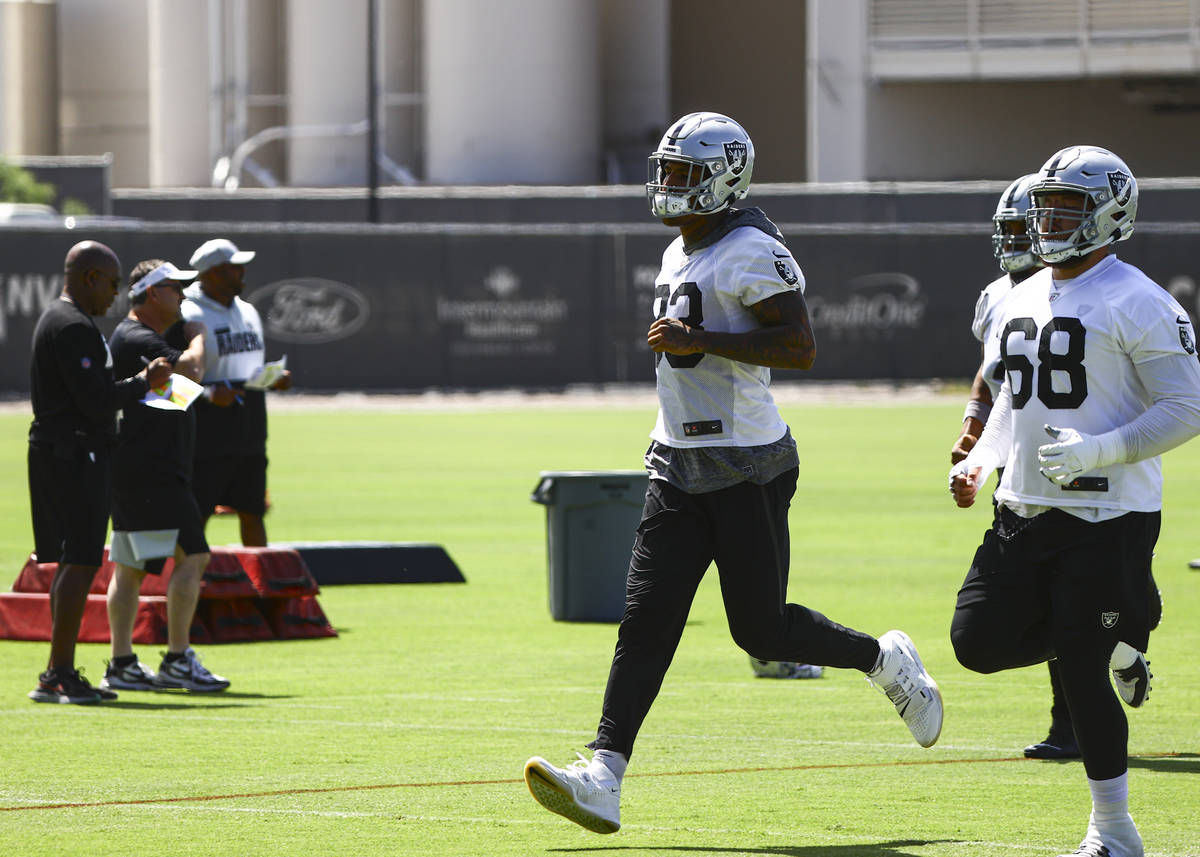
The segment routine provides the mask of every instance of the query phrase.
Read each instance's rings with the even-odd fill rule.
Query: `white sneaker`
[[[1105,826],[1110,828],[1102,833],[1097,829],[1094,818],[1090,818],[1087,835],[1076,851],[1069,854],[1060,855],[1060,857],[1144,857],[1144,849],[1141,837],[1131,816],[1127,815],[1123,821]]]
[[[1151,680],[1153,676],[1149,669],[1149,662],[1141,652],[1124,642],[1118,642],[1112,654],[1110,664],[1116,688],[1123,701],[1131,707],[1140,707],[1147,699],[1151,689]],[[1116,663],[1129,663],[1125,668],[1116,668]]]
[[[943,718],[943,702],[938,686],[926,670],[911,639],[903,631],[893,630],[882,635],[878,640],[882,656],[880,668],[866,676],[869,682],[883,691],[893,703],[915,739],[922,747],[930,747],[939,739]]]
[[[620,781],[602,764],[592,765],[581,756],[566,769],[557,768],[538,756],[528,760],[524,768],[524,779],[534,799],[544,807],[596,833],[607,834],[617,832],[620,827],[619,811]]]

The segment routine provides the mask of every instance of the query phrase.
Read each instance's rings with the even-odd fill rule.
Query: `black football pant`
[[[703,494],[689,494],[663,481],[651,478],[627,576],[627,597],[609,677],[597,739],[588,746],[630,754],[639,729],[652,704],[679,643],[697,588],[711,562],[716,564],[729,627],[735,643],[757,659],[793,661],[868,671],[878,658],[879,648],[874,637],[840,626],[814,610],[786,602],[789,561],[788,510],[799,472],[794,467],[763,487],[750,482]]]
[[[986,532],[959,593],[950,634],[957,658],[965,668],[984,673],[1032,665],[1057,656],[1059,674],[1088,776],[1093,779],[1110,779],[1127,771],[1128,722],[1110,682],[1109,660],[1116,643],[1122,640],[1142,652],[1147,648],[1151,614],[1149,575],[1152,555],[1160,527],[1161,513],[1129,513],[1108,521],[1090,523],[1056,509],[1026,520],[1001,507],[990,530]]]

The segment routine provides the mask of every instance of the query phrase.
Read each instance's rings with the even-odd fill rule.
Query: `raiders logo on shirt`
[[[1179,328],[1179,338],[1182,346],[1186,353],[1190,355],[1195,353],[1196,349],[1188,326],[1185,326],[1181,324]]]
[[[774,264],[779,275],[787,285],[792,285],[796,284],[798,280],[797,276],[786,262],[781,260],[776,260]]]

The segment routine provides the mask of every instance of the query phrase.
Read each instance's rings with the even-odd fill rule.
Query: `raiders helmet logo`
[[[799,279],[786,262],[781,260],[776,260],[774,264],[779,275],[787,285],[795,285]]]
[[[745,168],[747,159],[747,145],[739,141],[731,141],[723,144],[725,157],[731,173],[736,176],[740,174]]]
[[[1118,204],[1123,205],[1129,202],[1132,192],[1132,181],[1131,176],[1120,170],[1115,170],[1107,173],[1107,180],[1114,199]]]
[[[1179,337],[1181,345],[1186,353],[1190,355],[1195,353],[1196,349],[1190,333],[1189,327],[1181,325],[1179,328]]]
[[[1101,622],[1104,628],[1109,629],[1113,628],[1119,619],[1119,612],[1111,611],[1101,612]]]

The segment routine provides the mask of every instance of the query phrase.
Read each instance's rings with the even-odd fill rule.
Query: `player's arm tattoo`
[[[742,334],[706,334],[712,339],[706,344],[705,351],[739,361],[774,368],[809,369],[813,364],[817,352],[804,295],[797,289],[772,296],[747,307],[762,327]]]

